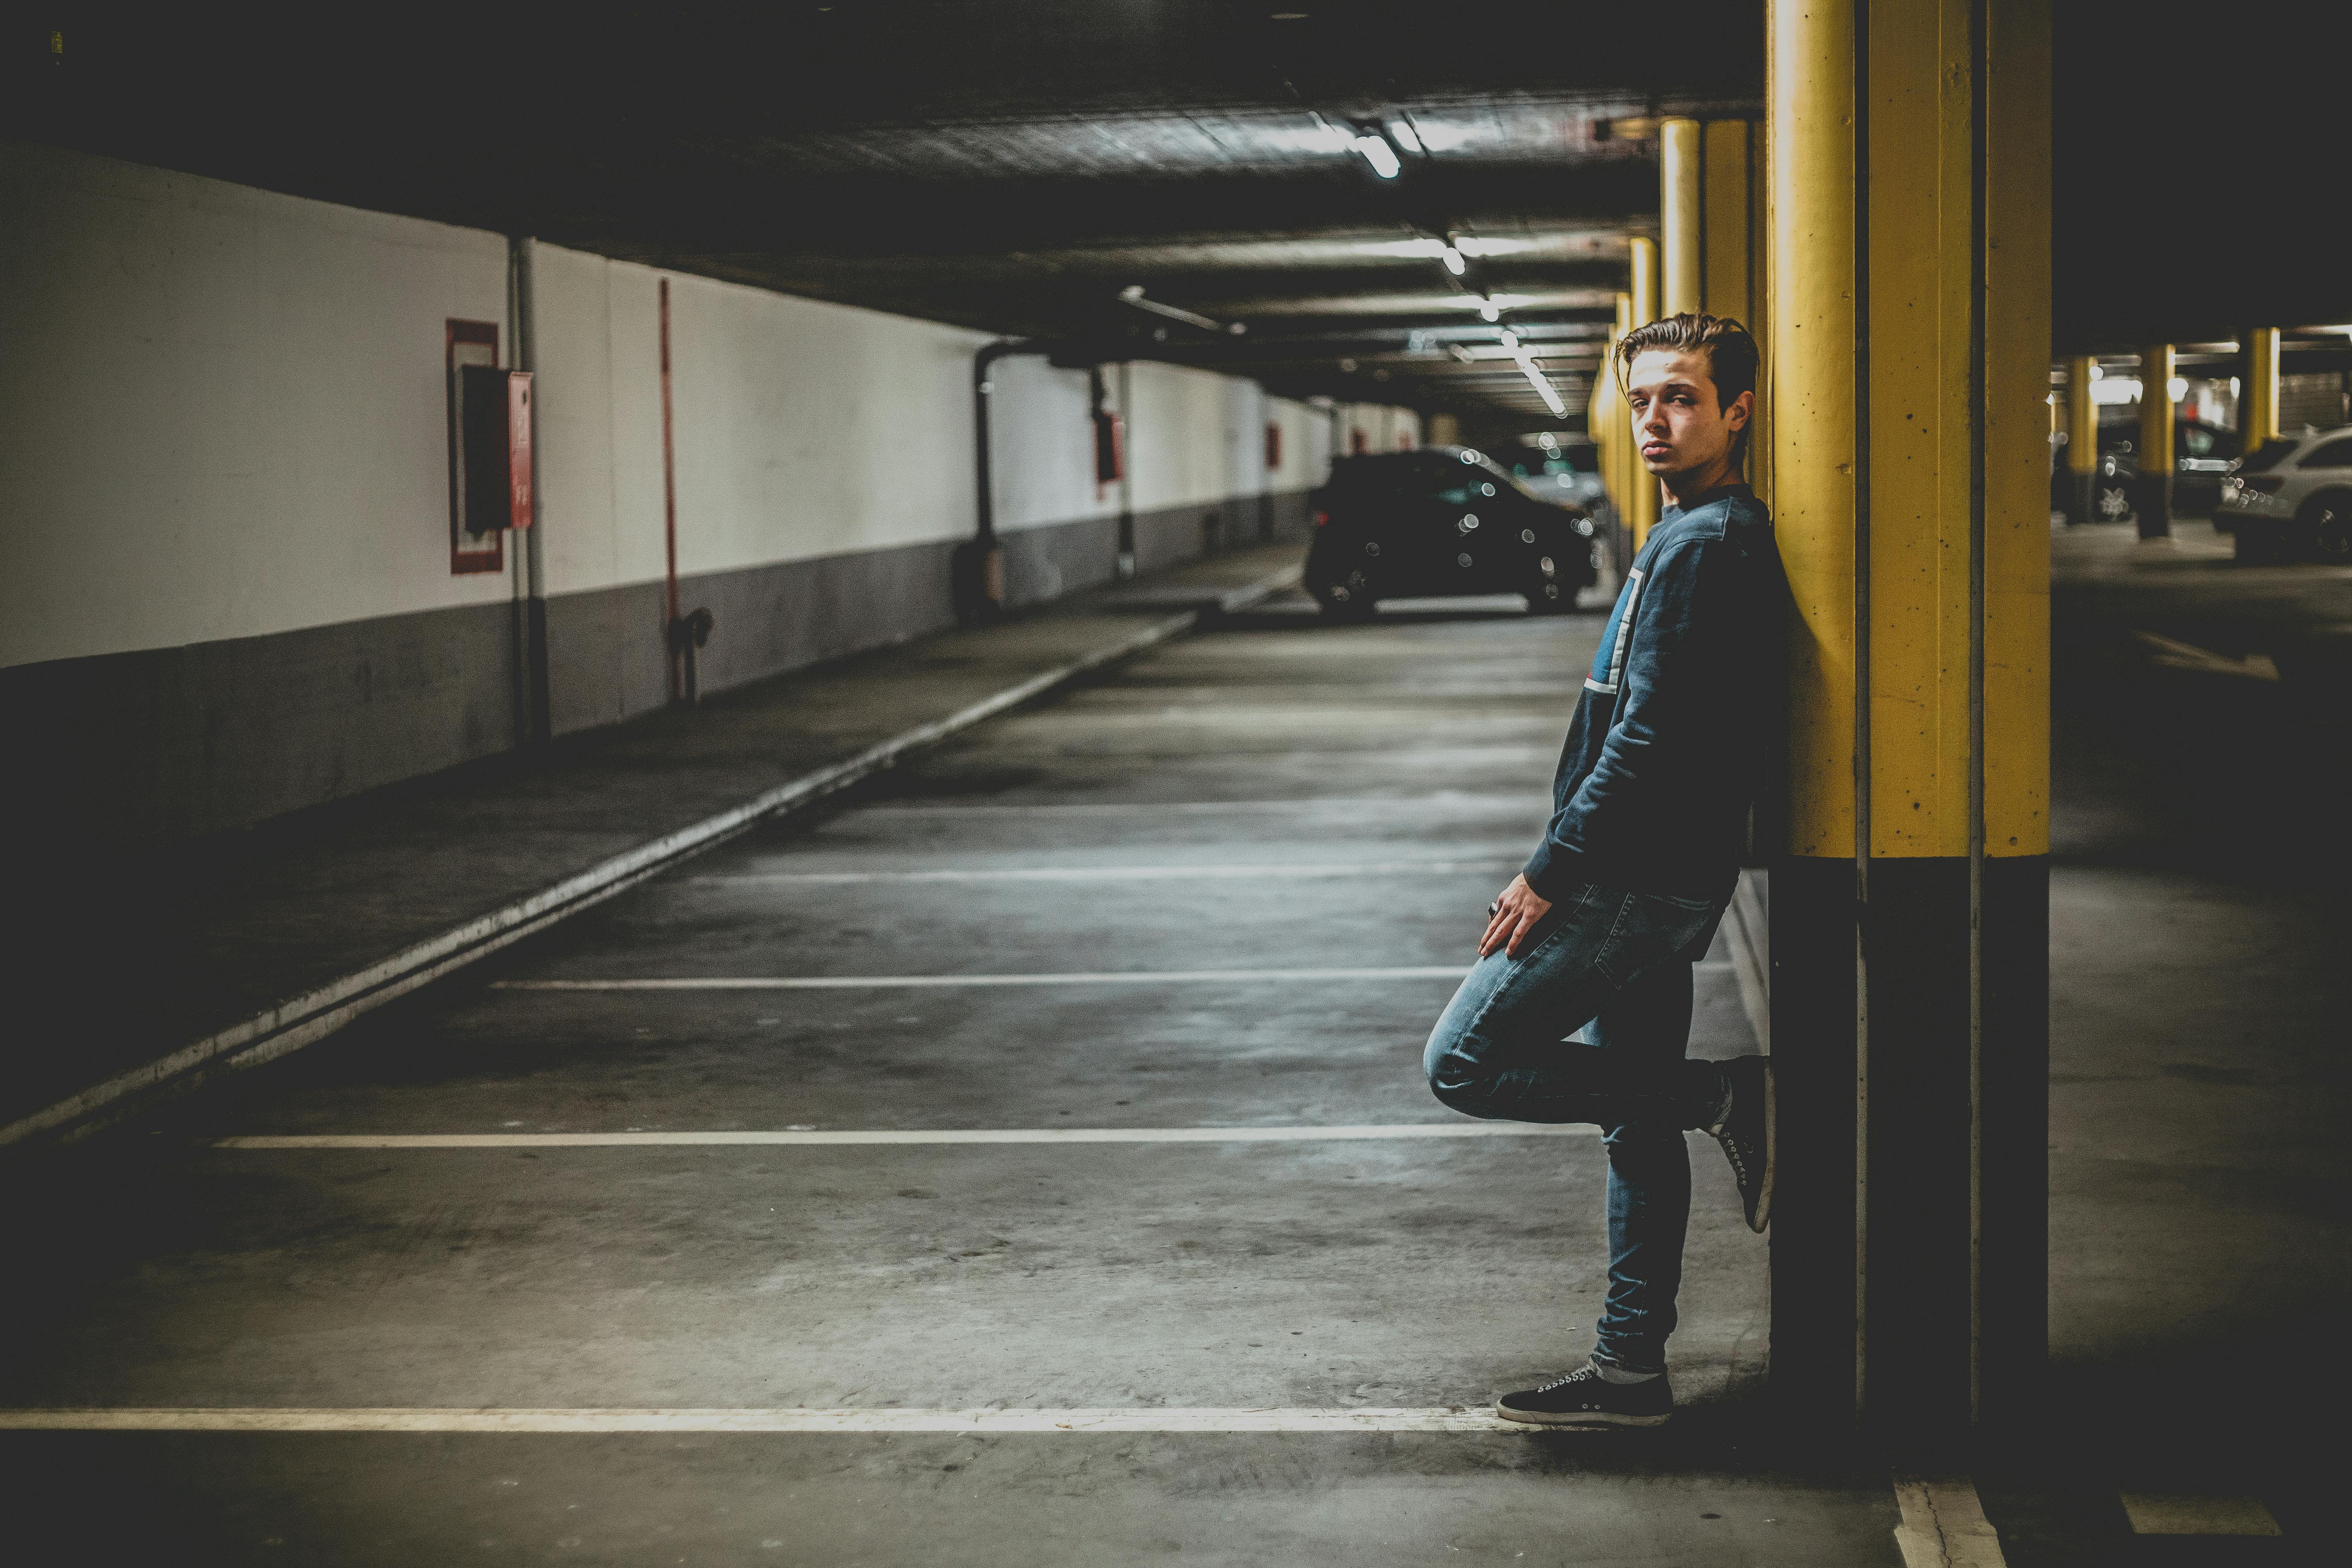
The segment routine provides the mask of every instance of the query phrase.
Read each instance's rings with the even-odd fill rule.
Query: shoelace
[[[1595,1381],[1599,1379],[1600,1373],[1589,1363],[1539,1386],[1536,1392],[1544,1394],[1570,1384]]]

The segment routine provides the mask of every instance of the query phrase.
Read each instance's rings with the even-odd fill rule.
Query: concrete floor
[[[1445,976],[908,990],[544,992],[511,983],[568,979],[1466,966],[1483,908],[1530,843],[1594,623],[1456,607],[1331,630],[1301,601],[1162,650],[1062,700],[994,722],[830,816],[759,832],[568,925],[486,973],[372,1017],[332,1042],[191,1105],[152,1134],[146,1177],[106,1174],[121,1204],[107,1226],[17,1224],[32,1284],[13,1301],[0,1405],[184,1407],[1474,1407],[1580,1357],[1603,1283],[1598,1140],[1586,1136],[1241,1143],[294,1150],[205,1149],[218,1133],[1346,1125],[1448,1121],[1418,1081],[1419,1045],[1453,986]],[[0,1442],[17,1512],[54,1539],[127,1552],[176,1540],[208,1562],[1112,1562],[1894,1563],[1895,1502],[1881,1473],[1759,1453],[1737,1415],[1761,1375],[1766,1250],[1744,1227],[1723,1162],[1704,1140],[1676,1382],[1691,1410],[1681,1430],[1605,1438],[1520,1431],[1131,1435],[16,1434]],[[1700,972],[1696,1050],[1723,1057],[1753,1049],[1733,975],[1719,952]],[[1152,877],[1036,881],[986,873],[1153,868]],[[954,882],[890,880],[908,870],[978,874]]]
[[[0,1304],[0,1406],[972,1409],[1472,1407],[1580,1356],[1601,1288],[1599,1148],[1591,1138],[814,1146],[220,1149],[224,1134],[1245,1127],[1445,1121],[1417,1080],[1418,1047],[1452,986],[1442,977],[824,990],[547,991],[545,981],[1438,967],[1466,963],[1480,910],[1528,842],[1594,624],[1455,604],[1329,629],[1292,600],[971,733],[831,812],[759,832],[317,1047],[109,1141],[18,1169],[0,1244],[21,1266]],[[2138,557],[2062,576],[2053,906],[2053,1393],[2049,1444],[1988,1462],[1976,1479],[2016,1568],[2326,1561],[2349,1278],[2342,834],[2325,816],[2345,752],[2310,688],[2167,661],[2129,585]],[[1418,1563],[1895,1565],[1895,1505],[1882,1459],[1792,1444],[1755,1410],[1766,1335],[1765,1245],[1743,1229],[1719,1155],[1696,1141],[1696,1212],[1675,1370],[1685,1413],[1662,1433],[1591,1436],[1507,1430],[1253,1433],[0,1433],[0,1500],[32,1560],[244,1563]],[[2135,1537],[2126,1493],[2252,1498],[2287,1530],[2284,1538]],[[1701,968],[1694,1050],[1722,1057],[1753,1048],[1721,951]],[[2252,777],[2268,809],[2217,813],[2214,803]],[[2333,589],[2306,578],[2288,586],[2322,625]]]

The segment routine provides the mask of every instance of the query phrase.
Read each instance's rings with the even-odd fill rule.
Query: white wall
[[[679,572],[689,575],[962,536],[974,526],[971,364],[986,334],[678,274],[668,274]],[[603,588],[665,575],[659,353],[660,270],[542,245],[533,247],[542,506],[551,595]],[[1067,386],[1044,380],[1042,363],[1013,362],[999,405],[1000,505],[1017,517],[1092,489],[1084,374],[1077,374],[1074,415]],[[1059,419],[1072,434],[1045,452],[1024,427]]]
[[[507,599],[508,576],[450,574],[444,339],[448,318],[499,321],[501,363],[510,363],[506,241],[499,236],[308,201],[86,155],[0,142],[0,666],[183,646]],[[960,538],[974,526],[971,363],[984,333],[671,274],[678,565],[688,575]],[[550,594],[559,596],[659,580],[664,571],[657,270],[546,246],[533,247],[541,521]],[[1265,395],[1255,384],[1185,367],[1138,363],[1128,424],[1134,508],[1143,513],[1320,482],[1325,414]],[[999,527],[1011,531],[1114,515],[1118,489],[1095,485],[1086,375],[1019,355],[997,363],[993,446]],[[1265,473],[1262,428],[1270,417],[1286,423],[1284,470]],[[1405,411],[1352,408],[1388,450]]]
[[[1309,489],[1323,483],[1329,473],[1329,414],[1324,409],[1285,398],[1268,397],[1265,401],[1265,422],[1279,426],[1283,432],[1281,466],[1266,476],[1268,487],[1276,493]]]
[[[290,198],[81,154],[0,141],[0,665],[215,640],[506,597],[504,577],[450,575],[444,321],[449,318],[504,321],[507,244],[498,236]]]
[[[1087,372],[1055,369],[1041,356],[1013,355],[997,360],[992,367],[992,474],[995,526],[1003,532],[1088,518],[1114,517],[1118,510],[1118,486],[1097,484],[1091,390]],[[969,417],[960,430],[942,432],[938,446],[955,468],[955,481],[968,499],[974,485]],[[971,531],[972,506],[967,500],[951,532],[959,536]],[[1106,406],[1116,408],[1116,369],[1106,366]],[[963,384],[969,386],[969,354]]]

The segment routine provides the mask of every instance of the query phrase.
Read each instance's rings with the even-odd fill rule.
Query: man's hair
[[[1705,352],[1717,392],[1719,409],[1727,409],[1741,393],[1754,391],[1759,361],[1759,348],[1748,330],[1735,319],[1685,311],[1652,321],[1629,331],[1617,342],[1613,356],[1621,393],[1625,391],[1632,361],[1642,352]],[[1733,459],[1744,464],[1749,430],[1744,428],[1735,435]]]

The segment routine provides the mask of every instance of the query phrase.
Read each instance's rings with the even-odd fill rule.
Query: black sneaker
[[[1731,1093],[1722,1123],[1707,1129],[1722,1147],[1732,1168],[1750,1228],[1760,1235],[1769,1225],[1775,1171],[1776,1112],[1774,1081],[1769,1058],[1747,1056],[1722,1063]]]
[[[1505,1419],[1522,1423],[1574,1426],[1652,1426],[1664,1424],[1673,1414],[1673,1398],[1668,1379],[1662,1375],[1634,1384],[1613,1384],[1606,1381],[1591,1363],[1536,1388],[1506,1394],[1496,1402],[1496,1414]]]

